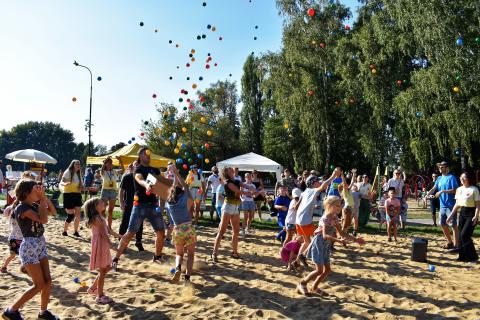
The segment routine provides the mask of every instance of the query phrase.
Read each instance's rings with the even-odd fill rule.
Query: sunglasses
[[[395,175],[400,175],[402,173],[395,173]]]

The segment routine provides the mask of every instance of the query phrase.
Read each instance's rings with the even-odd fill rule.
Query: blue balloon
[[[462,46],[463,44],[463,39],[461,38],[457,38],[456,43],[457,46]]]
[[[156,207],[156,209],[155,209],[157,213],[160,213],[161,212],[161,208],[160,207]]]
[[[172,267],[170,270],[170,272],[172,275],[175,274],[176,270],[176,268]]]
[[[129,139],[128,144],[131,144],[133,142],[130,140]]]
[[[333,74],[329,71],[327,71],[326,74],[327,77],[331,77],[332,75]]]
[[[181,148],[186,148],[186,144],[184,143],[182,143],[181,146]]]
[[[176,163],[178,164],[182,164],[183,163],[183,159],[182,158],[178,158],[177,160],[176,158]]]
[[[135,137],[132,137],[131,140],[134,141],[135,141]]]
[[[215,125],[215,123],[212,119],[211,121],[210,119],[209,124],[211,126]]]
[[[423,113],[421,111],[417,111],[416,113],[416,117],[419,118],[423,116]]]
[[[199,153],[198,155],[197,153],[197,158],[200,159],[204,158],[203,157],[203,155]]]
[[[355,60],[353,61],[357,60],[357,56],[356,55],[352,55],[352,60]]]
[[[203,170],[202,169],[198,169],[198,173],[201,175],[203,172]]]
[[[76,277],[72,280],[76,283],[79,283],[80,281],[78,277]]]

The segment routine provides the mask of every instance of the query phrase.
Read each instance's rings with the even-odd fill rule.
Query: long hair
[[[173,186],[170,188],[170,192],[167,199],[167,202],[172,205],[177,203],[178,202],[178,198],[182,195],[184,191],[182,187],[178,186]]]
[[[113,164],[113,161],[111,157],[107,157],[103,162],[101,169],[102,171],[106,171],[106,166],[108,162],[109,164],[109,162]]]
[[[67,170],[70,172],[71,182],[73,182],[74,173],[74,169],[75,163],[80,162],[79,160],[72,160]],[[79,181],[79,185],[82,186],[81,170],[80,170],[75,174],[77,174]]]
[[[86,201],[83,206],[84,211],[87,218],[86,225],[90,229],[93,223],[93,222],[96,217],[100,216],[101,213],[97,211],[96,207],[100,201],[104,201],[98,197],[94,197]]]
[[[28,179],[22,178],[24,179],[19,180],[16,185],[14,190],[15,194],[15,200],[12,205],[14,209],[21,201],[25,201],[28,196],[32,191],[34,187],[37,183],[33,180],[26,178]]]
[[[225,181],[230,179],[229,174],[228,176],[228,172],[230,168],[231,167],[224,167],[221,172],[222,176],[225,180]]]

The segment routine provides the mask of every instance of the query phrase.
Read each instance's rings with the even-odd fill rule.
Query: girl
[[[102,182],[101,199],[107,204],[108,202],[108,218],[107,216],[108,227],[111,228],[112,220],[112,216],[117,196],[117,189],[118,191],[117,182],[118,177],[116,173],[113,169],[113,163],[112,158],[108,157],[104,160],[100,171],[102,178]]]
[[[256,207],[253,196],[247,195],[241,195],[241,203],[240,210],[244,211],[244,218],[243,225],[245,228],[240,230],[240,235],[250,234],[250,228],[252,221],[254,217]],[[252,182],[252,177],[250,173],[245,173],[245,186],[240,189],[244,191],[252,189],[256,189],[256,187]]]
[[[44,226],[48,221],[48,214],[56,215],[56,210],[46,196],[43,187],[34,181],[26,179],[21,179],[16,185],[15,190],[16,200],[14,204],[15,209],[13,214],[24,237],[19,249],[19,254],[22,264],[26,269],[33,282],[33,286],[23,293],[17,301],[5,310],[2,315],[3,319],[15,320],[23,318],[19,310],[23,305],[39,293],[41,294],[40,301],[40,311],[38,314],[38,319],[46,319],[53,320],[58,318],[51,313],[47,308],[50,296],[52,279],[51,279],[44,235]]]
[[[7,272],[7,268],[9,264],[19,253],[19,248],[22,242],[23,238],[21,231],[17,222],[13,214],[14,208],[13,206],[9,206],[5,208],[3,213],[4,217],[8,219],[10,226],[11,230],[10,234],[8,238],[10,251],[10,254],[5,261],[1,269],[2,274]],[[26,271],[22,265],[21,267],[22,272]]]
[[[298,254],[302,243],[303,243],[303,237],[301,236],[297,236],[294,240],[290,241],[287,243],[285,243],[280,252],[281,260],[287,264],[287,271],[291,271],[295,269],[299,266],[297,261],[296,260]]]
[[[474,229],[480,217],[480,194],[478,188],[471,184],[469,175],[467,173],[463,173],[460,177],[462,185],[461,187],[457,188],[455,197],[456,201],[455,205],[450,215],[447,219],[447,223],[450,223],[459,210],[460,213],[459,218],[459,246],[458,253],[459,251],[458,261],[471,262],[477,261],[479,258],[472,239]]]
[[[265,201],[265,195],[263,181],[259,176],[257,170],[253,170],[252,173],[252,182],[255,186],[256,187],[256,191],[259,192],[254,198],[254,199],[256,206],[256,210],[257,210],[260,221],[262,220],[261,215],[262,207]]]
[[[82,188],[82,180],[80,172],[81,167],[79,160],[73,160],[63,175],[60,184],[61,189],[63,193],[63,198],[64,206],[67,216],[64,226],[63,236],[68,236],[67,230],[68,231],[70,223],[74,221],[74,237],[80,237],[79,233],[80,219],[82,200],[81,192]]]
[[[292,196],[293,198],[289,206],[287,215],[285,220],[286,232],[287,233],[286,238],[284,242],[284,245],[288,243],[292,240],[295,233],[295,223],[297,210],[295,209],[296,205],[298,202],[301,195],[301,189],[297,188],[295,188],[292,192]]]
[[[343,231],[338,218],[338,215],[342,209],[342,199],[336,196],[328,196],[324,201],[323,205],[325,209],[325,213],[320,219],[319,226],[315,231],[315,235],[313,239],[307,255],[315,263],[315,270],[310,273],[305,277],[301,281],[297,287],[297,291],[301,294],[315,293],[322,294],[318,287],[321,282],[323,282],[331,270],[330,265],[330,254],[332,243],[336,241],[345,244],[348,242],[345,238],[360,244],[364,244],[363,238],[358,238],[345,234]],[[307,283],[314,280],[312,287],[307,290]],[[335,232],[338,232],[343,238],[337,238]]]
[[[105,211],[105,203],[100,198],[97,197],[87,200],[83,208],[87,218],[86,226],[90,228],[92,233],[91,242],[92,247],[89,267],[91,271],[98,270],[98,274],[92,285],[88,288],[87,293],[91,294],[96,296],[95,302],[99,304],[108,304],[113,302],[113,300],[104,294],[104,282],[106,274],[110,271],[111,267],[110,265],[112,260],[110,252],[110,248],[112,245],[109,238],[109,234],[119,239],[120,236],[111,229],[107,224],[104,217],[102,215]]]
[[[222,178],[219,179],[219,184],[216,190],[216,211],[218,219],[221,220],[221,209],[223,205],[225,196],[224,194],[225,192],[224,182]]]
[[[166,203],[170,218],[174,225],[174,233],[173,240],[176,252],[176,267],[175,272],[171,280],[174,283],[178,283],[181,276],[181,267],[185,249],[187,252],[187,259],[185,275],[185,284],[189,283],[193,269],[196,241],[196,235],[195,230],[192,225],[192,217],[190,209],[193,203],[188,186],[182,177],[180,176],[177,168],[174,167],[171,169],[175,177]],[[176,186],[177,182],[180,186]]]
[[[240,202],[240,195],[244,194],[247,195],[254,195],[254,190],[244,191],[240,190],[241,187],[248,187],[243,183],[235,179],[234,180],[235,175],[234,170],[230,167],[225,167],[222,171],[222,175],[225,182],[225,196],[224,203],[222,207],[221,220],[219,227],[219,231],[215,239],[213,250],[211,257],[213,262],[218,262],[218,251],[222,237],[226,231],[229,224],[231,223],[233,232],[232,239],[232,250],[231,257],[236,259],[240,258],[237,251],[238,247],[238,241],[240,225],[239,213],[238,209]]]

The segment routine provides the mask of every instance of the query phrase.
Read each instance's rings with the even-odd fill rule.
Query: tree
[[[263,139],[264,114],[263,109],[263,95],[261,86],[263,67],[253,55],[249,55],[243,67],[242,86],[242,97],[243,107],[241,111],[241,140],[247,151],[252,151],[262,155],[263,147],[262,143]]]
[[[74,141],[73,133],[57,124],[50,122],[37,122],[31,121],[26,123],[20,124],[7,131],[4,130],[0,132],[0,154],[4,155],[11,152],[22,149],[36,149],[44,152],[54,157],[57,161],[56,165],[49,167],[50,171],[63,169],[67,168],[72,159],[81,159],[86,147],[83,144],[83,151],[81,146],[77,145]]]

